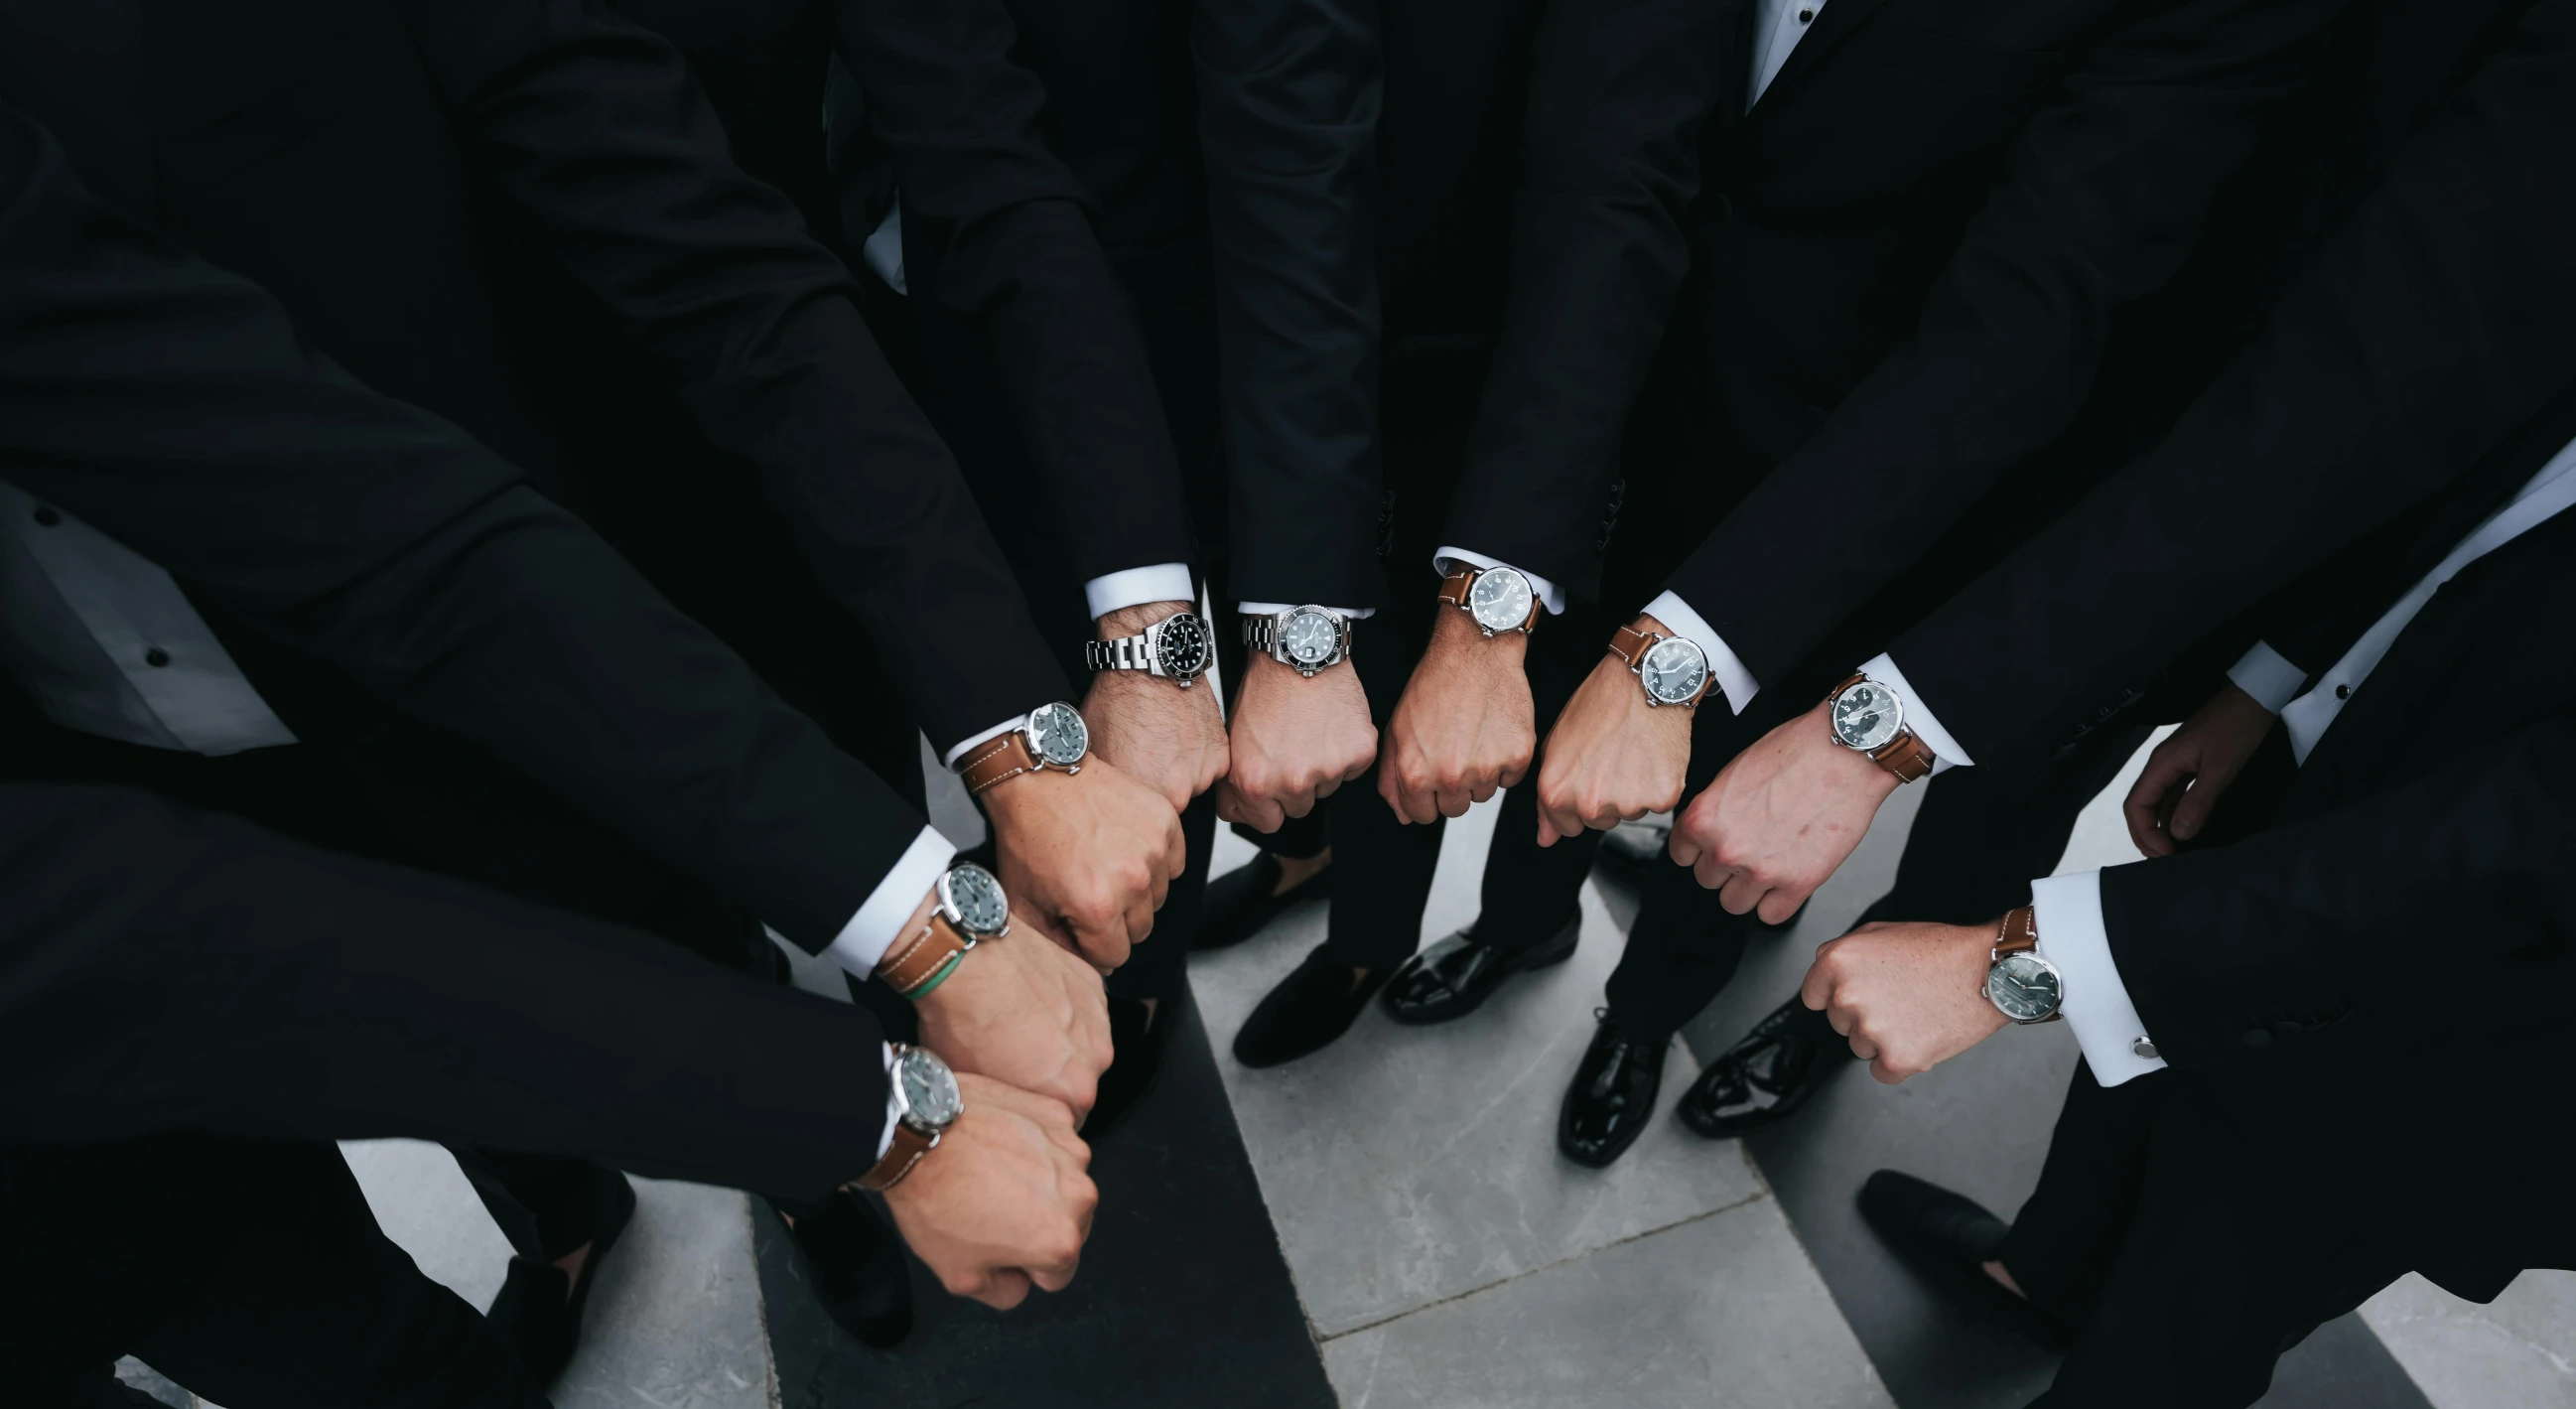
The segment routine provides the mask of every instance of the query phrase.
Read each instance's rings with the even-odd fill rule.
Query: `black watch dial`
[[[1175,678],[1188,679],[1201,673],[1207,668],[1212,648],[1211,635],[1205,622],[1193,613],[1180,613],[1162,623],[1156,646],[1157,665],[1163,674]]]

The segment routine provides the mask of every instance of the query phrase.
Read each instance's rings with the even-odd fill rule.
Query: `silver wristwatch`
[[[1186,610],[1148,625],[1141,634],[1085,644],[1085,665],[1093,672],[1120,670],[1145,672],[1153,676],[1172,680],[1186,689],[1206,670],[1212,658],[1213,639],[1205,620]]]
[[[1309,604],[1270,614],[1251,614],[1242,619],[1245,645],[1309,677],[1348,658],[1352,631],[1352,620],[1328,608]]]
[[[2063,996],[2063,976],[2053,963],[2036,952],[2035,908],[2026,906],[2009,912],[2000,924],[1982,991],[2004,1017],[2017,1025],[2032,1025],[2060,1019]]]

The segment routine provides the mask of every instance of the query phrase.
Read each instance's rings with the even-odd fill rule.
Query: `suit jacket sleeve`
[[[2286,295],[2256,342],[2198,399],[2167,440],[1896,642],[1891,652],[1947,729],[1980,761],[2044,752],[2125,677],[2164,662],[2202,631],[2288,584],[2342,546],[2391,521],[2508,448],[2576,386],[2576,260],[2576,171],[2564,158],[2576,143],[2576,0],[2545,0],[2434,122],[2398,152],[2388,173]],[[2292,658],[2313,672],[2334,662]]]
[[[482,168],[539,226],[554,258],[658,356],[712,443],[760,467],[763,491],[794,529],[821,584],[865,622],[939,748],[1071,692],[945,447],[896,379],[864,324],[846,268],[806,233],[790,200],[732,166],[719,121],[668,42],[583,0],[405,0],[405,10],[435,82],[472,142]]]
[[[651,936],[538,909],[451,881],[297,846],[230,819],[191,815],[139,791],[0,785],[0,1111],[16,1139],[110,1141],[183,1128],[247,1136],[333,1139],[402,1136],[580,1156],[638,1172],[811,1198],[857,1177],[873,1164],[885,1107],[881,1036],[864,1009],[720,971]]]
[[[1076,573],[1085,580],[1126,569],[1194,558],[1177,458],[1134,315],[1099,243],[1081,183],[1049,152],[1038,134],[1046,94],[1035,75],[1009,61],[1014,27],[1000,0],[923,5],[905,0],[837,0],[836,48],[863,90],[870,128],[894,160],[908,249],[933,252],[907,266],[933,272],[926,286],[916,276],[911,296],[938,300],[986,331],[1025,445],[1053,491]]]
[[[1599,580],[1596,541],[1625,423],[1665,332],[1690,259],[1683,215],[1698,191],[1700,135],[1720,95],[1725,29],[1742,18],[1739,9],[1696,0],[1560,1],[1549,6],[1538,31],[1524,133],[1523,174],[1513,213],[1511,279],[1500,346],[1481,397],[1465,475],[1440,541],[1497,557],[1589,595]]]
[[[2338,7],[2334,0],[2196,0],[2164,6],[2090,44],[2007,152],[1998,181],[1927,297],[1913,334],[1852,390],[1809,444],[1772,473],[1711,535],[1670,580],[1762,682],[1776,682],[1834,626],[1894,578],[2006,472],[2052,441],[2086,400],[2114,311],[2169,280],[2190,250],[2212,195],[2251,151],[2265,114],[2313,68],[2316,33]]]
[[[2104,922],[2122,979],[2164,1058],[2180,1068],[2215,1068],[2253,1056],[2248,1033],[2300,1032],[2333,1023],[2366,1005],[2424,1004],[2431,970],[2482,990],[2561,989],[2571,937],[2564,897],[2576,879],[2576,727],[2563,715],[2402,788],[2226,848],[2105,870],[2100,877]]]
[[[1376,557],[1382,478],[1377,419],[1379,311],[1374,224],[1375,142],[1383,89],[1378,0],[1226,0],[1199,6],[1193,44],[1214,249],[1221,413],[1228,464],[1230,543],[1235,598],[1365,608],[1383,604],[1387,590]]]
[[[447,422],[370,391],[298,341],[281,306],[255,286],[174,251],[86,193],[49,134],[0,108],[0,461],[20,487],[60,505],[165,567],[189,590],[302,651],[330,662],[407,713],[478,742],[810,949],[827,947],[924,825],[889,788],[768,691],[734,653],[668,604],[583,523],[519,483],[519,473]]]

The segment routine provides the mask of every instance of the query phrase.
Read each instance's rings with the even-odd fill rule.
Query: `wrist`
[[[879,979],[886,976],[915,942],[928,932],[931,918],[937,908],[938,892],[935,885],[924,896],[900,929],[873,971]]]
[[[1429,650],[1470,656],[1485,661],[1507,660],[1516,667],[1524,661],[1530,636],[1522,631],[1506,631],[1487,636],[1468,613],[1453,607],[1445,607],[1435,618]]]
[[[1185,601],[1172,600],[1147,603],[1121,608],[1096,618],[1097,638],[1106,641],[1142,634],[1151,625],[1193,609],[1192,604]]]

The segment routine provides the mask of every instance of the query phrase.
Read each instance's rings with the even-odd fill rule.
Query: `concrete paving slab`
[[[2364,1305],[2362,1317],[2438,1409],[2576,1409],[2576,1271],[2529,1270],[2492,1304],[2480,1306],[2451,1295],[2412,1273]]]
[[[1761,1198],[1643,1238],[1620,1243],[1325,1343],[1326,1364],[1345,1409],[1553,1409],[1568,1405],[1618,1405],[1625,1409],[1886,1409],[1893,1404],[1773,1201]]]

